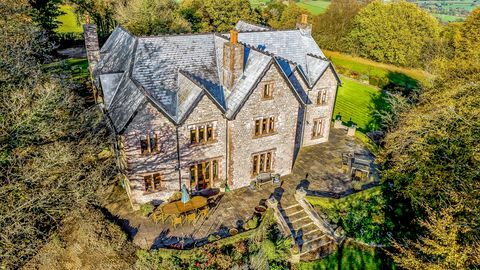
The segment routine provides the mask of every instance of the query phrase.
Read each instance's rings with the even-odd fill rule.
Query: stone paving
[[[270,183],[262,185],[259,190],[253,191],[247,187],[221,194],[217,198],[217,206],[211,210],[208,216],[197,221],[195,225],[186,225],[173,229],[168,222],[164,224],[156,224],[149,219],[135,217],[131,214],[119,214],[128,224],[129,228],[135,228],[132,237],[137,244],[145,248],[169,246],[177,244],[188,245],[202,244],[206,242],[209,235],[214,234],[226,236],[230,228],[239,228],[254,215],[256,206],[265,204],[265,200],[272,196],[276,197],[280,207],[284,208],[297,203],[294,197],[295,190],[300,187],[304,187],[307,191],[319,194],[343,193],[351,189],[351,181],[341,170],[341,154],[347,152],[354,152],[368,156],[373,161],[373,156],[359,139],[347,136],[345,130],[339,129],[331,129],[329,141],[322,144],[302,148],[299,152],[292,174],[281,177],[281,186]]]

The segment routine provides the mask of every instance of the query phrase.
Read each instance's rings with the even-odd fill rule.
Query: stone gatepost
[[[354,125],[350,126],[352,127],[348,127],[347,134],[349,136],[355,136],[356,128],[358,128]]]
[[[273,197],[269,198],[266,202],[267,206],[270,208],[274,209],[278,209],[278,201]]]
[[[337,129],[344,128],[343,124],[342,123],[341,119],[336,119],[334,122],[334,128]]]
[[[297,189],[294,195],[296,200],[299,201],[301,201],[305,199],[307,193],[303,187],[299,187],[301,188]]]

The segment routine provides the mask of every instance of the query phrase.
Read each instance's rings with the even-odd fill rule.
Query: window
[[[218,160],[214,159],[210,160],[191,165],[190,168],[190,181],[191,187],[197,190],[205,189],[212,187],[213,181],[218,180]]]
[[[146,154],[154,153],[159,151],[160,150],[158,134],[154,132],[147,132],[146,136],[141,136],[140,141],[140,143],[141,153],[145,155]]]
[[[145,187],[145,191],[149,191],[150,192],[162,190],[164,189],[163,181],[162,181],[160,173],[152,173],[154,174],[145,175],[144,177]]]
[[[272,164],[273,151],[267,151],[269,152],[258,153],[253,155],[252,158],[252,175],[256,175],[260,173],[267,172],[271,172],[273,167]]]
[[[255,128],[254,135],[257,136],[262,136],[274,133],[276,131],[275,126],[275,117],[269,117],[267,118],[263,118],[255,120]]]
[[[317,97],[317,103],[318,105],[322,105],[327,103],[327,89],[320,89],[320,90]]]
[[[271,99],[273,98],[274,82],[268,82],[264,84],[263,91],[263,99]]]
[[[206,125],[202,125],[194,126],[190,127],[190,140],[191,144],[202,143],[209,142],[213,142],[214,140],[214,129],[213,124],[204,124]]]
[[[313,130],[312,137],[314,138],[318,138],[323,137],[324,130],[324,126],[325,120],[323,119],[315,119],[313,125]]]

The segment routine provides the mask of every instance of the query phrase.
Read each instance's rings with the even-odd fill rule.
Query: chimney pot
[[[307,23],[308,25],[308,14],[302,14],[301,17],[301,23],[306,25]]]
[[[88,14],[85,16],[85,20],[86,24],[90,24],[90,16]]]
[[[238,32],[235,30],[230,30],[230,43],[233,43],[234,44],[238,42]]]

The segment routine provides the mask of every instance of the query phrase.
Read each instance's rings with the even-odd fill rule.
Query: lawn
[[[376,127],[370,125],[373,120],[372,116],[372,112],[376,105],[374,101],[381,95],[381,91],[377,88],[346,77],[342,76],[342,85],[338,90],[334,111],[335,116],[339,114],[342,116],[342,121],[347,122],[353,122],[363,132],[372,130]]]
[[[333,269],[337,270],[372,269],[396,269],[393,263],[386,254],[377,249],[358,245],[350,241],[348,241],[341,245],[341,252],[336,252],[326,257],[316,261],[306,262],[301,262],[298,266],[298,270],[328,270]]]
[[[73,11],[72,6],[68,5],[62,5],[60,8],[65,14],[58,17],[59,22],[61,22],[60,26],[57,28],[57,32],[60,33],[79,33],[83,32],[82,27],[77,23],[77,19]]]
[[[71,76],[73,80],[83,81],[87,79],[89,75],[88,67],[88,63],[87,59],[83,58],[71,58],[63,60],[47,64],[43,66],[44,71],[48,72],[52,74],[65,74]]]
[[[370,76],[387,77],[397,74],[403,74],[415,80],[423,82],[430,76],[427,72],[417,69],[412,69],[399,67],[392,65],[377,62],[363,58],[359,57],[352,56],[338,52],[333,51],[323,50],[324,54],[332,61],[335,66],[353,71],[358,73],[363,74]],[[391,79],[396,80],[403,79],[401,78],[397,78],[396,79],[394,75]]]
[[[330,4],[330,0],[317,0],[313,1],[305,1],[297,2],[296,4],[301,7],[306,9],[311,13],[314,15],[317,15],[322,13],[325,12],[325,11]]]
[[[328,198],[309,196],[307,196],[307,200],[310,204],[316,208],[319,207],[326,210],[332,210],[336,209],[342,211],[346,211],[351,204],[356,201],[366,201],[373,197],[380,196],[381,194],[381,190],[379,186],[373,188],[367,189],[347,196],[339,199]]]

